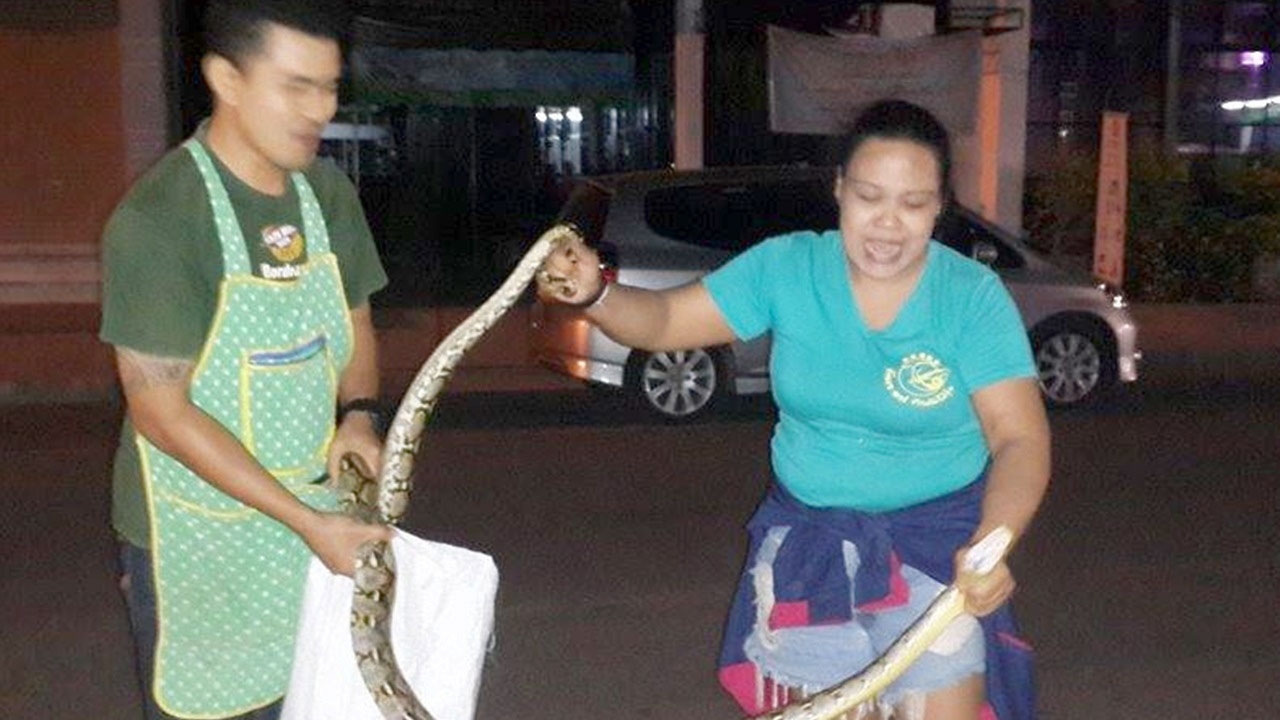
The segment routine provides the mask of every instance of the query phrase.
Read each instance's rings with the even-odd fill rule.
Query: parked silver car
[[[765,237],[801,229],[821,230],[838,226],[830,168],[790,167],[754,167],[632,173],[588,179],[577,185],[560,216],[574,223],[618,266],[620,283],[658,289],[692,282]],[[939,221],[934,238],[993,267],[1005,281],[1027,326],[1046,400],[1056,406],[1085,402],[1116,381],[1134,382],[1140,357],[1136,342],[1136,328],[1123,296],[1092,283],[1087,275],[1072,273],[1048,263],[1014,237],[955,204]],[[624,388],[662,415],[680,419],[700,413],[728,393],[758,393],[768,391],[769,337],[724,346],[652,353],[620,345],[592,326],[573,308],[552,305],[534,309],[533,348],[541,364],[594,385]]]

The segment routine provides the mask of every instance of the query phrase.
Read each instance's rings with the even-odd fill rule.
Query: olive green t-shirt
[[[215,313],[224,272],[221,247],[204,183],[188,151],[180,147],[169,152],[135,184],[113,214],[104,230],[101,340],[116,346],[158,356],[195,359],[203,348]],[[290,283],[307,260],[302,218],[296,188],[287,180],[283,196],[264,195],[241,181],[210,152],[239,221],[255,276]],[[349,308],[361,307],[387,280],[354,186],[329,160],[319,159],[303,172],[319,202],[338,264]],[[112,525],[122,538],[141,547],[149,546],[149,528],[134,430],[126,418],[113,469]]]

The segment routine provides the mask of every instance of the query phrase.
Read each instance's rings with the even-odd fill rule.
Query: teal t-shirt
[[[996,273],[936,242],[929,242],[925,267],[917,285],[890,326],[878,331],[867,328],[855,304],[840,233],[798,232],[765,240],[703,279],[707,288],[733,332],[742,340],[772,332],[770,371],[779,417],[771,442],[773,471],[780,482],[799,499],[812,506],[853,508],[875,512],[902,508],[944,495],[975,481],[990,458],[970,394],[1002,380],[1036,376],[1028,339],[1017,309]]]

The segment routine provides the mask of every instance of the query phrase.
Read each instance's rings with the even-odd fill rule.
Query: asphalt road
[[[583,392],[449,396],[442,402],[425,444],[417,493],[406,527],[419,534],[493,553],[502,574],[497,648],[482,694],[479,718],[731,718],[737,711],[715,686],[713,668],[721,619],[743,556],[743,523],[764,487],[771,408],[765,399],[743,399],[703,422],[674,426]],[[1055,479],[1043,512],[1015,558],[1018,612],[1037,651],[1042,718],[1272,719],[1280,715],[1280,575],[1280,494],[1280,375],[1234,381],[1183,374],[1153,377],[1090,408],[1053,412]],[[109,463],[119,410],[108,405],[0,406],[1,540],[5,549],[0,598],[4,642],[0,652],[0,718],[138,718],[123,612],[115,588],[114,552],[107,524]]]

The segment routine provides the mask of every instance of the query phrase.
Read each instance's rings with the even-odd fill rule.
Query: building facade
[[[1275,0],[1157,0],[1152,2],[1077,0],[1041,0],[1032,5],[1028,116],[1028,170],[1034,173],[1051,171],[1055,159],[1064,155],[1096,152],[1099,117],[1103,110],[1125,111],[1129,114],[1131,143],[1162,146],[1166,151],[1191,156],[1225,156],[1280,152],[1280,3]]]

